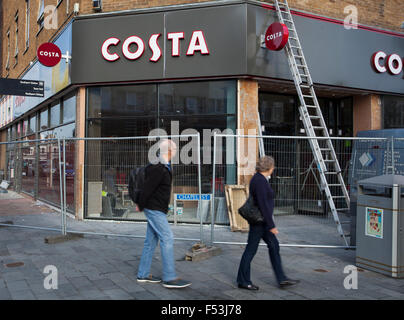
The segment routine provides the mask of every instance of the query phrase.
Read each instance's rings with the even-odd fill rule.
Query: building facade
[[[25,141],[19,149],[1,146],[0,169],[4,178],[11,180],[16,190],[57,205],[60,200],[58,157],[59,147],[56,142],[29,142],[38,139],[148,136],[151,129],[160,128],[171,134],[174,128],[181,132],[190,127],[203,134],[205,130],[257,130],[260,121],[265,135],[296,136],[305,134],[298,113],[298,99],[285,55],[281,52],[272,52],[262,47],[261,38],[270,24],[277,21],[275,9],[270,3],[244,0],[204,2],[164,1],[89,1],[3,0],[1,77],[45,80],[45,98],[5,96],[0,100],[0,141]],[[359,131],[404,127],[404,92],[403,79],[404,35],[401,28],[404,5],[401,1],[346,1],[290,0],[290,5],[330,136],[341,137],[355,136]],[[72,141],[66,145],[67,208],[79,218],[132,218],[138,217],[135,210],[125,203],[128,173],[132,163],[123,160],[137,157],[133,150],[111,140],[101,143]],[[45,67],[36,60],[36,49],[44,42],[54,42],[66,57],[55,67]],[[245,183],[235,168],[227,168],[223,184]],[[175,186],[178,193],[195,193],[195,187],[184,181]],[[211,173],[208,165],[202,169],[202,184],[209,189]],[[345,18],[357,14],[358,26],[347,28]],[[188,172],[179,170],[178,180]]]

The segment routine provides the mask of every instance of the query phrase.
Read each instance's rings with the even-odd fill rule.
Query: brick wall
[[[344,13],[344,8],[353,5],[358,9],[358,23],[360,24],[404,32],[400,25],[404,22],[404,0],[288,0],[290,7],[326,16],[343,20],[350,13]],[[272,1],[264,1],[268,3]]]
[[[3,60],[2,55],[3,40],[4,39],[2,35],[3,35],[3,25],[0,21],[0,70],[2,70],[2,64]],[[2,0],[0,0],[0,19],[2,19]],[[1,77],[1,72],[0,75]]]
[[[400,25],[404,22],[404,1],[400,0],[287,0],[291,8],[339,19],[344,20],[349,13],[344,14],[344,8],[351,5],[357,6],[358,14],[358,23],[366,25],[404,32]],[[103,12],[107,12],[138,8],[161,6],[189,3],[204,2],[204,0],[109,0],[102,0],[103,6]],[[80,14],[89,14],[94,12],[92,5],[92,1],[88,0],[80,0]],[[264,1],[265,2],[272,4],[271,0]]]
[[[1,49],[2,55],[2,60],[1,77],[18,78],[29,67],[29,63],[35,59],[36,55],[36,51],[39,45],[52,39],[67,22],[71,19],[72,15],[73,1],[69,1],[69,6],[68,15],[66,12],[66,5],[68,1],[63,0],[57,9],[57,24],[56,29],[49,29],[43,28],[38,34],[39,28],[37,21],[40,0],[29,0],[30,7],[29,24],[30,28],[29,45],[26,49],[26,34],[25,30],[26,24],[26,0],[1,0],[3,11],[0,15],[0,24],[2,25],[1,36],[3,45]],[[8,72],[5,70],[7,57],[7,40],[6,33],[10,29],[10,69]],[[17,60],[14,56],[15,50],[15,31],[16,29],[15,16],[18,10],[18,55]],[[45,5],[56,5],[56,0],[45,0]],[[49,13],[44,16],[50,20]]]

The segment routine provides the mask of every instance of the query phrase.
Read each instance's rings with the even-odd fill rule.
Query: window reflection
[[[404,98],[395,96],[383,96],[383,112],[384,114],[383,119],[384,129],[404,128]]]

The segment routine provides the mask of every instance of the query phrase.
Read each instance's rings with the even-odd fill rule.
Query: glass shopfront
[[[389,129],[404,128],[404,97],[390,96],[382,96],[383,114],[383,129]]]
[[[69,138],[75,136],[76,101],[75,91],[61,99],[24,118],[8,129],[8,141],[25,141],[22,143],[7,145],[8,159],[8,175],[11,181],[11,185],[15,190],[24,192],[39,199],[56,206],[60,206],[60,188],[59,155],[57,142],[37,142],[32,140],[42,140],[60,138]],[[66,147],[66,181],[67,207],[70,211],[74,209],[74,180],[69,177],[74,177],[75,166],[74,162],[75,156],[74,144],[70,143]],[[73,174],[68,174],[70,170]]]
[[[313,165],[312,151],[307,140],[287,138],[265,140],[264,145],[266,154],[275,157],[276,167],[271,181],[276,195],[276,214],[288,214],[299,211],[308,211],[324,210],[318,206],[317,201],[307,199],[320,199],[324,196],[320,194],[317,182],[318,178],[313,175],[314,171],[310,169]],[[259,96],[259,112],[264,135],[281,136],[305,136],[302,122],[299,118],[299,98],[295,96],[261,92]],[[351,137],[353,130],[353,107],[352,98],[318,98],[323,117],[331,137]],[[336,142],[334,146],[341,168],[346,169],[349,162],[352,146],[349,140]],[[303,188],[297,188],[302,185],[306,186]]]
[[[152,129],[161,129],[160,134],[177,135],[183,133],[187,129],[192,129],[201,134],[201,154],[213,145],[213,138],[207,140],[208,146],[204,145],[203,136],[215,129],[222,131],[226,129],[236,130],[236,80],[210,81],[119,86],[88,87],[87,126],[87,137],[119,137],[148,136]],[[86,216],[90,218],[134,219],[144,220],[144,215],[138,212],[128,197],[127,192],[128,177],[131,169],[146,164],[149,147],[156,142],[148,143],[147,139],[130,141],[113,140],[87,141],[86,148]],[[197,164],[184,165],[173,159],[173,193],[198,193]],[[211,193],[212,166],[208,164],[201,164],[202,193]],[[184,222],[199,222],[196,213],[196,203],[184,203],[180,220]],[[235,183],[235,170],[226,177],[229,183]],[[179,150],[188,142],[179,141]],[[169,215],[169,219],[173,220],[173,215]]]

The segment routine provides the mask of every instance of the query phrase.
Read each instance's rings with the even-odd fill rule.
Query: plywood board
[[[248,188],[243,185],[226,185],[225,188],[226,198],[229,215],[230,222],[232,231],[249,231],[249,225],[247,221],[239,215],[238,210],[245,202],[248,196]]]

